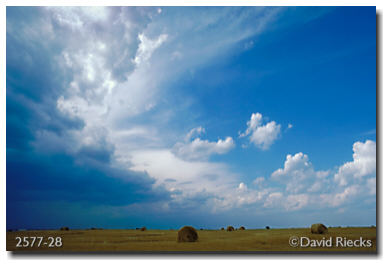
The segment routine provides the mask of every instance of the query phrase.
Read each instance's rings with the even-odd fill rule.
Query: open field
[[[197,230],[199,237],[198,242],[186,243],[177,243],[177,230],[148,230],[144,231],[134,230],[72,230],[68,231],[52,230],[7,232],[7,251],[51,251],[55,252],[68,251],[77,251],[81,252],[90,251],[139,251],[158,251],[175,252],[179,251],[187,252],[192,251],[205,252],[232,251],[239,252],[250,251],[254,252],[257,251],[270,252],[274,251],[285,252],[316,252],[320,251],[343,252],[365,252],[376,253],[376,227],[351,227],[349,228],[329,228],[329,233],[322,235],[317,235],[311,234],[309,228],[287,229],[270,229],[240,230],[231,232],[216,230]],[[290,246],[289,241],[292,236],[302,237],[306,237],[317,240],[332,238],[332,247],[294,247]],[[336,243],[336,237],[342,237],[343,240],[359,240],[361,236],[363,239],[372,241],[372,247],[335,247]],[[27,237],[30,246],[32,237],[44,237],[39,248],[37,239],[32,247],[16,247],[18,241],[16,237]],[[51,242],[55,243],[55,237],[61,237],[62,247],[47,247]]]

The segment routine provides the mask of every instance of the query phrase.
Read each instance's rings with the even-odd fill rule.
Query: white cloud
[[[305,207],[309,202],[309,195],[305,194],[296,194],[292,195],[289,195],[284,202],[284,208],[289,211],[298,210]]]
[[[254,113],[251,115],[251,119],[247,122],[247,126],[248,126],[245,132],[246,133],[239,134],[240,137],[244,137],[248,135],[252,132],[256,130],[261,124],[262,120],[262,114],[258,113]]]
[[[283,194],[280,192],[272,192],[274,193],[270,193],[266,199],[264,205],[264,207],[268,208],[275,207],[280,207],[283,203]]]
[[[359,142],[355,142],[353,146],[353,161],[346,163],[339,167],[339,171],[335,174],[334,178],[336,182],[343,186],[347,185],[348,183],[356,181],[356,179],[361,180],[362,177],[369,176],[376,176],[376,143],[368,139],[365,143]]]
[[[309,161],[308,156],[301,152],[294,155],[292,155],[288,154],[284,163],[284,168],[281,168],[272,173],[272,177],[274,178],[278,178],[282,176],[293,175],[297,176],[297,175],[301,176],[306,177],[307,173],[306,175],[307,170],[311,171],[311,165]]]
[[[321,194],[320,197],[321,207],[328,206],[339,206],[349,200],[353,197],[358,195],[359,193],[359,186],[357,185],[353,185],[351,186],[346,188],[340,192]]]
[[[238,176],[230,171],[228,166],[222,163],[200,162],[186,161],[178,157],[169,150],[165,149],[155,149],[145,150],[140,150],[130,151],[132,165],[129,169],[137,171],[146,171],[152,177],[156,179],[156,186],[163,185],[169,190],[176,192],[174,201],[179,204],[200,193],[207,195],[211,200],[209,208],[215,210],[219,208],[231,208],[233,203],[224,198],[230,196],[230,191],[237,195],[236,182],[237,184]],[[219,202],[219,204],[214,206],[215,202]]]
[[[262,114],[258,113],[253,113],[250,120],[247,123],[247,128],[245,132],[239,135],[240,137],[244,137],[249,135],[250,142],[254,143],[258,147],[263,150],[267,150],[274,142],[278,138],[280,131],[281,126],[274,121],[269,122],[262,126]]]
[[[220,139],[216,142],[211,142],[207,140],[202,140],[199,138],[192,139],[192,138],[200,135],[206,131],[203,127],[199,126],[190,130],[186,135],[184,139],[186,141],[176,143],[172,149],[172,152],[177,156],[185,160],[207,160],[210,155],[215,154],[223,154],[228,152],[235,147],[234,140],[230,137],[226,137],[224,140]]]
[[[185,138],[186,143],[187,142],[191,140],[194,136],[198,136],[202,134],[203,133],[205,133],[205,129],[203,127],[199,126],[199,127],[191,129],[189,133],[188,132]]]
[[[145,36],[146,35],[142,33],[138,35],[140,42],[134,61],[136,65],[139,65],[144,62],[147,62],[152,55],[155,50],[160,46],[167,40],[168,36],[167,34],[161,34],[157,39],[153,40],[150,39]]]
[[[233,139],[230,137],[226,137],[225,140],[220,139],[216,142],[210,142],[207,140],[202,140],[197,138],[192,141],[188,143],[182,143],[180,142],[175,145],[172,150],[177,156],[186,160],[206,160],[210,155],[215,154],[224,154],[231,150],[235,145]]]
[[[263,177],[259,177],[257,178],[253,181],[253,185],[254,184],[258,186],[260,186],[265,182],[265,178]]]
[[[108,17],[108,9],[105,7],[46,7],[46,9],[50,10],[57,21],[62,25],[71,27],[74,30],[78,30],[83,27],[86,23],[91,22],[105,21]]]
[[[250,189],[244,182],[240,182],[235,189],[229,188],[225,191],[223,195],[217,195],[220,200],[218,203],[217,208],[224,209],[230,209],[236,207],[255,205],[262,201],[269,192],[266,190],[262,190]]]
[[[260,148],[264,150],[268,149],[273,143],[277,138],[280,132],[280,125],[276,124],[276,122],[275,121],[271,121],[264,126],[258,127],[252,134],[250,138],[251,142],[258,146]]]
[[[238,190],[242,191],[246,191],[247,190],[247,186],[242,182],[241,182],[238,187]]]
[[[331,170],[321,171],[315,171],[307,155],[300,153],[293,155],[287,155],[283,168],[278,169],[272,173],[270,178],[286,188],[283,192],[279,186],[273,186],[274,190],[286,195],[279,205],[287,210],[296,210],[306,207],[309,201],[319,208],[336,207],[351,203],[361,198],[366,199],[376,194],[376,183],[375,172],[375,153],[375,142],[368,140],[365,143],[359,142],[354,143],[353,147],[354,153],[353,155],[354,161],[346,163],[339,168],[337,173],[331,178]],[[275,200],[270,199],[265,206],[275,206]]]
[[[184,186],[187,184],[195,183],[198,185],[194,185],[193,189],[201,191],[208,186],[207,182],[214,182],[221,178],[229,184],[229,179],[233,180],[231,174],[228,174],[227,167],[223,164],[204,162],[189,162],[181,159],[167,149],[151,149],[147,150],[140,150],[130,151],[133,164],[131,168],[138,171],[147,171],[152,176],[156,178],[159,184],[167,179],[174,179],[178,181],[175,185],[180,184]],[[204,181],[205,183],[201,185]]]
[[[287,155],[286,160],[284,164],[284,168],[278,169],[271,174],[271,179],[276,181],[286,186],[286,191],[290,193],[297,193],[306,191],[313,192],[323,189],[327,186],[327,182],[326,178],[329,174],[329,171],[315,171],[312,165],[309,160],[308,156],[301,152],[294,155]]]
[[[304,209],[319,208],[339,207],[354,202],[359,198],[365,198],[375,195],[376,186],[374,177],[361,184],[355,184],[342,188],[330,176],[330,170],[322,171],[315,171],[307,155],[300,153],[287,156],[283,167],[274,171],[270,178],[258,177],[253,182],[254,188],[250,187],[239,179],[238,175],[229,173],[227,165],[207,162],[186,161],[178,157],[169,150],[161,151],[155,151],[146,152],[138,151],[132,154],[134,165],[131,170],[146,171],[162,183],[180,194],[174,199],[180,202],[193,193],[207,192],[208,198],[207,205],[210,210],[216,212],[244,206],[249,207],[254,211],[259,211],[263,208],[271,208],[288,211],[296,211]],[[171,180],[165,183],[167,179]]]

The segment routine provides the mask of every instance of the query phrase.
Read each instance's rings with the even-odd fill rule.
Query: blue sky
[[[318,221],[331,225],[376,225],[376,7],[132,7],[65,8],[7,7],[7,228],[54,228],[65,225],[74,228],[94,227],[123,228],[146,226],[165,229],[189,225],[216,229],[229,224],[244,225],[249,228],[306,226]]]

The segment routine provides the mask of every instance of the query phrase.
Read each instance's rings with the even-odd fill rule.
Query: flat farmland
[[[232,232],[217,230],[198,230],[198,241],[186,243],[177,243],[177,230],[148,230],[144,231],[136,230],[71,230],[67,231],[53,230],[39,230],[7,232],[7,251],[13,251],[76,252],[98,251],[103,252],[150,252],[154,251],[159,252],[248,252],[319,252],[324,251],[329,252],[376,253],[376,227],[348,227],[346,228],[329,228],[328,233],[322,235],[312,234],[309,228],[285,229],[260,229],[238,230]],[[293,247],[297,240],[304,246]],[[327,241],[328,246],[324,246],[322,240]],[[18,241],[22,247],[17,247]],[[31,241],[36,237],[33,245]],[[338,238],[339,242],[336,247],[336,243]],[[367,244],[371,242],[371,248]]]

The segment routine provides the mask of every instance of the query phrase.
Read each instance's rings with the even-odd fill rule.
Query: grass
[[[189,243],[179,243],[176,241],[177,237],[177,230],[149,230],[145,231],[131,230],[73,230],[67,231],[51,230],[7,232],[7,250],[12,251],[75,251],[79,252],[92,251],[128,251],[139,252],[143,251],[184,252],[196,251],[205,252],[222,252],[232,251],[236,252],[255,251],[271,252],[275,251],[284,252],[316,252],[320,251],[343,252],[365,252],[376,253],[376,227],[348,227],[346,228],[329,228],[328,234],[322,235],[315,235],[310,233],[310,229],[306,228],[288,229],[271,229],[239,230],[231,232],[216,230],[197,230],[199,238],[197,242]],[[325,236],[326,239],[340,237],[355,240],[360,238],[372,240],[373,245],[369,248],[365,247],[358,248],[322,247],[310,248],[290,247],[289,242],[290,236],[307,237],[320,240]],[[32,236],[42,236],[45,242],[49,236],[54,237],[61,237],[63,245],[58,248],[54,247],[50,248],[46,245],[23,248],[16,248],[17,241],[15,237],[30,237]]]

